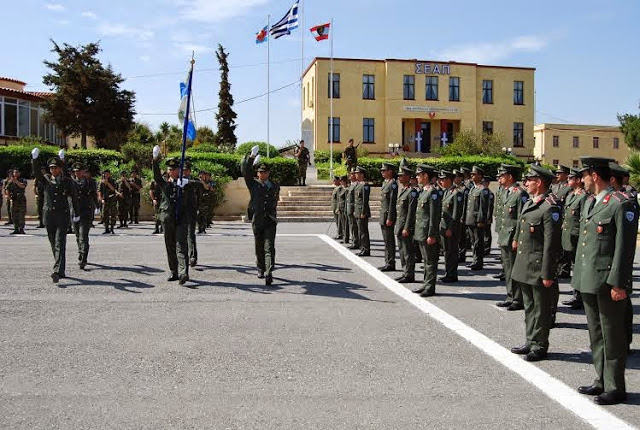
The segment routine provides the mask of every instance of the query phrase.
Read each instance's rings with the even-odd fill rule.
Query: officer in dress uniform
[[[473,182],[473,186],[469,192],[466,208],[465,219],[465,224],[470,232],[472,243],[472,263],[468,266],[472,270],[483,270],[484,251],[485,241],[484,243],[485,228],[488,221],[490,200],[489,190],[482,185],[482,179],[485,173],[482,169],[477,166],[473,166],[471,173],[471,177]]]
[[[512,282],[512,270],[516,255],[516,251],[513,249],[512,244],[518,227],[518,220],[523,207],[529,198],[527,191],[517,182],[520,178],[521,174],[521,167],[514,165],[502,164],[499,171],[499,181],[503,190],[502,193],[502,205],[500,209],[501,228],[498,234],[498,244],[500,248],[506,285],[507,295],[504,301],[495,304],[499,307],[506,307],[509,311],[524,310],[522,292],[517,283]]]
[[[397,210],[396,206],[398,193],[398,185],[395,178],[396,172],[396,166],[391,163],[383,162],[381,168],[381,172],[384,179],[381,189],[381,202],[379,220],[382,232],[385,250],[385,264],[378,269],[384,272],[396,270],[395,259],[396,246],[394,229],[397,215]]]
[[[48,237],[54,258],[54,264],[51,276],[54,283],[65,277],[66,261],[66,239],[70,216],[68,198],[71,198],[73,213],[78,214],[78,201],[76,189],[71,179],[63,176],[64,160],[64,150],[59,151],[60,158],[52,158],[48,160],[50,174],[43,175],[40,168],[39,155],[39,148],[33,148],[32,153],[32,167],[34,176],[40,181],[45,184],[44,191],[43,220],[47,230]],[[71,221],[77,222],[81,219],[75,214]]]
[[[465,223],[466,208],[469,190],[466,186],[464,180],[464,174],[461,169],[454,169],[453,172],[455,176],[454,183],[463,199],[462,204],[462,211],[460,220],[459,245],[459,252],[458,265],[465,263],[466,259],[467,241],[467,229]]]
[[[280,186],[269,179],[270,172],[268,166],[259,163],[258,147],[254,146],[250,154],[243,158],[241,166],[246,185],[250,193],[250,201],[248,211],[249,218],[252,223],[258,272],[258,278],[265,278],[266,285],[271,285],[273,281],[272,273],[275,263],[275,244],[277,221],[277,206],[279,198]],[[253,175],[253,165],[257,165],[257,178]]]
[[[629,262],[634,250],[637,232],[637,216],[631,203],[618,195],[610,185],[611,170],[609,165],[610,159],[595,157],[579,157],[585,169],[582,177],[585,189],[592,193],[586,202],[580,226],[572,286],[581,293],[587,318],[593,361],[597,377],[591,385],[578,387],[579,393],[596,396],[593,401],[601,405],[609,405],[624,402],[627,396],[624,376],[628,351],[626,321],[626,314],[631,286],[632,266]]]
[[[340,234],[342,238],[342,242],[346,245],[350,243],[350,231],[349,220],[347,212],[347,194],[349,185],[348,176],[349,175],[345,175],[340,178],[340,185],[338,193],[338,214],[340,221],[340,226],[341,230]]]
[[[340,179],[339,175],[333,178],[333,183],[334,189],[332,190],[331,209],[334,220],[336,227],[337,233],[333,240],[341,241],[343,238],[341,220],[339,214],[338,206],[339,194],[341,190]]]
[[[361,256],[370,256],[370,241],[368,225],[371,215],[369,202],[370,190],[370,186],[366,181],[367,172],[365,168],[361,166],[356,166],[356,176],[357,184],[354,190],[354,217],[357,222],[360,246],[361,251],[356,255]]]
[[[401,276],[395,279],[401,283],[410,283],[415,282],[415,261],[414,238],[415,219],[418,195],[418,191],[411,187],[410,183],[411,177],[415,173],[407,166],[400,168],[398,175],[399,189],[396,204],[396,216],[395,231],[403,272]]]
[[[416,212],[414,231],[414,237],[419,247],[424,263],[424,275],[422,288],[416,291],[423,297],[427,297],[435,295],[440,236],[440,224],[442,213],[442,200],[440,194],[436,188],[431,185],[431,178],[436,177],[435,168],[431,166],[423,164],[418,164],[416,171],[418,182],[423,189],[418,198]]]
[[[347,201],[346,205],[348,218],[349,222],[349,227],[351,231],[352,243],[349,249],[360,249],[360,237],[358,228],[358,224],[354,214],[355,208],[355,191],[358,184],[356,172],[354,167],[350,172],[350,184],[347,190]]]
[[[489,256],[492,244],[492,235],[491,226],[493,222],[496,203],[495,193],[490,190],[490,183],[494,179],[490,176],[486,174],[483,178],[482,183],[485,188],[489,194],[489,210],[487,220],[487,224],[485,225],[484,240],[484,256]]]
[[[570,172],[570,168],[563,165],[558,165],[556,170],[554,172],[556,181],[554,185],[552,185],[551,190],[555,196],[556,200],[561,207],[564,206],[567,195],[571,192],[572,188],[568,184],[568,176]],[[561,279],[565,279],[570,277],[570,273],[571,263],[568,259],[568,255],[563,252],[560,256],[558,267],[559,272],[558,277]]]
[[[87,263],[89,248],[89,232],[93,224],[94,215],[98,205],[97,185],[95,180],[91,177],[86,167],[81,163],[75,163],[72,168],[75,173],[74,185],[75,184],[78,196],[78,212],[75,214],[80,218],[79,221],[73,223],[74,231],[78,248],[78,264],[80,269],[84,270]]]
[[[566,259],[569,263],[569,272],[575,261],[575,257],[578,241],[578,237],[580,229],[580,222],[586,199],[589,195],[584,189],[582,183],[582,169],[571,169],[568,179],[568,185],[573,189],[566,195],[563,211],[562,238],[562,249]],[[561,302],[565,305],[569,306],[573,309],[583,309],[582,299],[579,291],[573,289],[573,295],[571,299]]]
[[[549,345],[549,333],[553,323],[552,304],[555,295],[554,288],[557,283],[557,259],[560,247],[561,231],[561,210],[549,188],[554,176],[552,172],[540,166],[530,164],[530,169],[526,176],[526,185],[530,198],[523,206],[518,221],[512,247],[517,252],[511,274],[512,280],[522,291],[525,314],[526,342],[523,346],[511,348],[513,353],[525,355],[526,361],[539,361],[546,358]]]
[[[439,176],[439,185],[444,191],[442,202],[442,215],[440,223],[440,234],[444,249],[445,276],[440,278],[441,282],[445,283],[458,282],[458,277],[457,270],[459,254],[459,245],[460,221],[462,216],[463,204],[463,193],[455,185],[453,181],[455,176],[452,171],[441,170]]]
[[[494,230],[497,235],[499,235],[502,225],[504,198],[506,192],[505,188],[501,185],[500,176],[503,172],[502,168],[499,168],[497,174],[498,188],[495,194],[494,209]],[[505,280],[504,263],[501,261],[501,270],[498,274],[493,276],[496,279]],[[501,253],[499,257],[502,261]],[[491,236],[490,231],[487,235]],[[488,245],[491,245],[490,241]]]

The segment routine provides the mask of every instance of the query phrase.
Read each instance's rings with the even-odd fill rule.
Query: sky
[[[288,36],[271,41],[270,48],[270,140],[276,147],[300,138],[300,73],[316,57],[330,56],[330,41],[316,42],[308,28],[333,20],[334,56],[343,58],[406,59],[470,62],[493,65],[535,67],[536,122],[617,125],[616,113],[638,113],[640,100],[640,30],[640,0],[574,0],[550,1],[500,0],[441,2],[398,0],[301,0],[301,25]],[[136,120],[155,128],[164,121],[178,125],[179,82],[185,78],[192,52],[195,52],[194,99],[197,125],[215,127],[214,111],[217,106],[220,74],[214,52],[219,43],[229,52],[231,89],[238,117],[236,133],[239,142],[267,139],[267,45],[255,45],[255,35],[266,23],[269,14],[273,23],[281,18],[296,0],[50,0],[2,1],[3,24],[0,28],[0,76],[26,81],[28,91],[48,91],[41,78],[48,72],[42,61],[55,59],[50,39],[75,46],[99,41],[102,51],[98,57],[126,79],[122,87],[136,92]]]

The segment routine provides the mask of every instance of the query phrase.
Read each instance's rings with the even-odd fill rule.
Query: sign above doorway
[[[434,107],[424,106],[404,106],[403,109],[404,111],[417,112],[431,112],[452,113],[458,113],[461,111],[457,108]]]

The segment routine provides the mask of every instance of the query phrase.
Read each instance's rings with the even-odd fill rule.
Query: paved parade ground
[[[588,428],[617,429],[640,426],[640,306],[637,272],[633,298],[635,315],[634,355],[628,357],[626,404],[602,408],[575,391],[579,385],[589,385],[594,379],[585,314],[560,305],[557,328],[552,329],[548,359],[532,365],[507,350],[524,343],[524,314],[497,308],[494,303],[504,298],[504,284],[492,277],[499,272],[496,249],[485,261],[485,270],[472,274],[462,265],[459,284],[437,286],[437,295],[424,300],[393,280],[400,272],[387,275],[374,269],[383,264],[380,226],[371,222],[372,257],[360,258],[331,239],[336,230],[328,224],[282,224],[278,226],[276,269],[272,288],[256,277],[250,224],[219,223],[204,236],[198,236],[199,262],[186,286],[167,282],[167,264],[162,235],[153,236],[150,222],[108,237],[93,229],[87,272],[77,268],[75,236],[68,236],[66,278],[56,285],[51,282],[52,255],[44,231],[29,223],[26,236],[10,236],[8,227],[0,228],[2,257],[0,300],[0,427],[10,429],[158,429],[162,428],[269,429],[399,429]],[[566,281],[561,284],[561,300],[567,300],[570,290]]]

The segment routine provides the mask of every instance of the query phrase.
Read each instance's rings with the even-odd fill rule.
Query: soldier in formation
[[[1,194],[6,197],[7,203],[6,208],[7,206],[7,222],[5,222],[5,225],[13,225],[12,216],[11,205],[11,201],[8,190],[9,185],[13,177],[13,169],[7,169],[7,176],[2,185],[2,189]]]
[[[463,193],[455,186],[454,181],[455,174],[451,171],[441,170],[438,177],[440,186],[444,193],[442,201],[442,212],[440,224],[440,234],[443,245],[444,251],[445,275],[438,280],[444,283],[452,283],[458,281],[458,276],[457,267],[458,267],[460,235],[462,231],[461,220],[464,202],[463,199]]]
[[[423,286],[415,292],[419,294],[423,297],[435,296],[435,292],[440,242],[440,224],[442,208],[442,202],[441,195],[438,189],[432,185],[432,180],[435,176],[435,169],[430,165],[418,164],[416,171],[417,178],[419,184],[422,188],[417,202],[414,229],[414,238],[418,245],[424,263]]]
[[[199,179],[202,184],[202,188],[198,204],[198,234],[206,234],[206,228],[210,227],[213,219],[214,204],[215,198],[215,181],[212,180],[210,172],[202,169],[199,173]]]
[[[141,202],[141,192],[143,185],[137,168],[134,168],[131,173],[131,178],[130,176],[129,182],[131,189],[131,204],[130,208],[129,219],[132,224],[139,224],[139,213]]]
[[[132,186],[127,176],[127,172],[123,170],[120,178],[117,182],[118,196],[117,204],[118,212],[118,216],[120,223],[117,228],[128,228],[128,221],[131,210],[132,198]]]
[[[484,254],[486,226],[488,224],[489,216],[490,197],[489,190],[481,184],[485,172],[477,166],[473,166],[471,173],[471,177],[473,184],[470,188],[465,209],[465,224],[467,227],[471,241],[472,255],[472,262],[468,266],[472,270],[482,270],[484,265]]]
[[[85,165],[81,163],[75,163],[72,168],[75,173],[74,183],[77,191],[78,206],[75,215],[78,219],[73,225],[75,235],[78,248],[78,264],[80,269],[84,270],[87,263],[89,248],[89,233],[92,226],[94,217],[99,205],[97,187],[96,181],[91,177]]]
[[[396,248],[395,234],[394,230],[397,214],[396,207],[398,192],[398,186],[395,178],[396,174],[396,166],[390,163],[382,163],[381,172],[384,179],[381,190],[381,202],[379,218],[384,244],[385,264],[378,269],[384,272],[396,270],[395,258]]]
[[[361,251],[356,255],[361,256],[370,256],[370,240],[368,224],[371,214],[369,202],[370,190],[370,186],[366,180],[367,170],[361,166],[357,166],[355,170],[357,184],[354,188],[354,217],[356,221],[359,237],[359,242]]]
[[[120,195],[120,191],[118,189],[118,185],[112,177],[109,169],[105,169],[102,174],[101,182],[99,186],[99,199],[102,206],[102,219],[105,229],[103,234],[114,234],[114,228],[116,223],[118,203],[118,199]]]
[[[352,240],[352,242],[348,249],[360,249],[360,238],[357,221],[354,214],[355,208],[355,191],[358,184],[356,170],[354,166],[350,172],[349,179],[350,183],[346,195],[346,208],[348,221]]]
[[[331,206],[331,210],[334,220],[336,227],[337,233],[334,239],[340,241],[343,239],[343,233],[338,205],[339,195],[341,191],[340,176],[335,176],[332,181],[334,188],[332,191]]]
[[[13,222],[14,230],[9,234],[24,234],[26,210],[26,193],[27,181],[21,177],[21,171],[17,168],[12,168],[12,177],[10,178],[6,187],[8,198],[8,204],[10,201],[11,207],[11,219]]]
[[[402,275],[395,279],[401,283],[411,283],[415,282],[415,251],[414,241],[415,219],[418,197],[419,192],[410,185],[411,177],[415,174],[408,166],[401,166],[398,175],[399,188],[396,203],[396,213],[395,234],[398,245],[401,264],[403,269]]]

